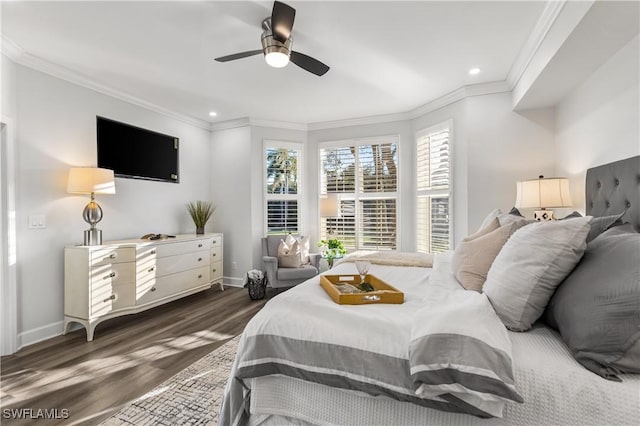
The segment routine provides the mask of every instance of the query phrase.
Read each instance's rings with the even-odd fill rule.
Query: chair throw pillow
[[[289,246],[285,240],[281,240],[280,244],[278,248],[278,266],[282,268],[299,268],[301,265],[301,252],[299,244],[295,239],[296,238],[291,237],[293,240],[292,244]]]
[[[519,228],[523,221],[515,222],[503,226],[499,226],[499,221],[497,217],[488,227],[475,234],[464,239],[458,244],[455,250],[452,261],[453,273],[460,284],[467,290],[482,292],[482,287],[486,280],[488,272],[494,260],[511,235]]]
[[[301,262],[304,266],[305,265],[310,263],[310,259],[309,255],[310,251],[310,236],[301,236],[298,241],[301,251]]]
[[[518,230],[509,238],[489,269],[483,291],[489,299],[498,315],[507,328],[516,331],[525,331],[531,328],[532,324],[540,317],[557,287],[573,269],[580,260],[586,247],[586,238],[590,229],[590,216],[581,218],[564,221],[538,222],[527,225]]]

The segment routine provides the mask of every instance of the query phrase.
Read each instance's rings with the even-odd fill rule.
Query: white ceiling
[[[272,2],[2,2],[2,34],[30,54],[70,69],[103,85],[193,118],[216,122],[244,117],[302,123],[310,123],[408,111],[467,84],[504,80],[545,5],[542,1],[524,2],[323,2],[289,1],[297,11],[293,33],[294,49],[315,57],[332,67],[324,77],[317,77],[291,64],[283,69],[270,68],[260,55],[228,63],[216,63],[212,58],[236,52],[260,48],[261,20],[271,12]],[[468,69],[479,66],[482,72],[470,77]],[[214,120],[207,114],[213,110],[219,114]]]

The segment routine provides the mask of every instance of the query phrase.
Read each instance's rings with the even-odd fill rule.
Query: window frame
[[[395,199],[396,230],[395,249],[389,251],[397,251],[401,249],[401,213],[402,205],[401,174],[400,170],[401,166],[401,139],[399,134],[391,134],[386,135],[318,142],[317,154],[318,160],[318,199],[327,195],[326,188],[323,188],[323,163],[322,150],[326,149],[356,146],[356,154],[354,158],[355,163],[360,167],[358,146],[367,145],[385,144],[394,143],[396,146],[397,167],[396,178],[396,188],[395,192],[360,192],[360,182],[356,172],[355,181],[354,193],[343,193],[339,192],[335,193],[340,201],[354,201],[354,207],[356,211],[354,227],[354,250],[370,250],[365,247],[359,247],[360,241],[358,227],[362,219],[359,215],[359,202],[367,200]],[[320,238],[323,234],[322,221],[318,210],[318,234]],[[390,197],[389,194],[395,194],[395,197]]]
[[[278,233],[269,234],[268,213],[268,201],[297,201],[298,229],[295,233],[304,234],[304,211],[306,207],[304,204],[304,180],[302,163],[305,157],[304,149],[305,145],[303,142],[298,142],[274,140],[263,140],[262,155],[262,176],[261,181],[263,197],[263,235],[277,235]],[[268,168],[267,163],[267,149],[279,149],[296,150],[298,154],[297,163],[297,194],[270,194],[267,190],[267,176]],[[293,231],[285,231],[281,234],[286,234]]]
[[[414,174],[413,178],[415,183],[414,206],[414,218],[415,240],[414,250],[418,252],[418,225],[419,217],[418,213],[419,201],[419,196],[430,196],[447,195],[449,200],[449,250],[455,250],[455,201],[454,197],[455,181],[455,143],[454,124],[452,118],[437,124],[415,131],[413,148],[414,150]],[[449,160],[449,182],[448,189],[419,190],[417,179],[419,167],[418,161],[417,148],[418,140],[422,137],[443,131],[448,130],[449,134],[448,138]],[[428,245],[431,246],[430,233],[429,238]]]

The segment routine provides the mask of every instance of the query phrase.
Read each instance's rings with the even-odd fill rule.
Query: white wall
[[[615,54],[557,106],[556,129],[556,138],[557,174],[570,178],[573,202],[576,209],[584,213],[585,207],[584,183],[587,168],[634,156],[640,154],[639,107],[639,81],[640,75],[639,58],[640,44],[637,36]]]
[[[82,242],[82,232],[88,226],[82,219],[82,209],[88,201],[87,197],[66,194],[66,178],[70,166],[96,166],[96,114],[178,137],[181,141],[180,154],[180,184],[116,178],[116,195],[96,197],[104,212],[104,217],[99,226],[103,231],[104,240],[130,238],[153,232],[170,234],[194,232],[194,227],[183,205],[190,200],[209,199],[210,175],[209,171],[210,133],[205,130],[21,66],[17,66],[18,160],[18,203],[17,220],[19,311],[19,329],[24,344],[58,333],[63,316],[63,246]],[[27,216],[35,213],[46,214],[46,230],[27,229]]]
[[[251,130],[249,126],[235,128],[213,132],[211,136],[211,144],[210,165],[211,181],[210,198],[217,207],[213,220],[214,227],[219,232],[224,232],[224,283],[241,284],[244,273],[252,268],[252,248],[255,243],[252,231],[252,195],[251,182],[256,171],[252,169],[251,160]],[[235,262],[236,268],[232,268]]]

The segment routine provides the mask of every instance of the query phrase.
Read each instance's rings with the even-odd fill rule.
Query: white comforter
[[[281,375],[372,395],[380,395],[444,411],[467,413],[482,417],[500,416],[506,400],[520,401],[513,382],[510,342],[505,330],[484,296],[466,291],[450,280],[450,265],[442,266],[443,275],[430,277],[431,269],[415,267],[372,266],[370,273],[388,282],[405,293],[405,303],[400,305],[383,304],[360,306],[336,305],[320,286],[318,276],[274,298],[249,323],[243,334],[232,373],[226,388],[220,424],[242,424],[247,420],[251,378]],[[483,344],[484,354],[465,360],[463,354],[468,338]],[[331,270],[330,274],[356,274],[355,265],[346,262]],[[428,343],[450,341],[452,335],[462,336],[449,347]],[[501,352],[503,362],[493,366],[486,360],[496,358],[495,351]],[[451,326],[457,321],[459,326]]]

